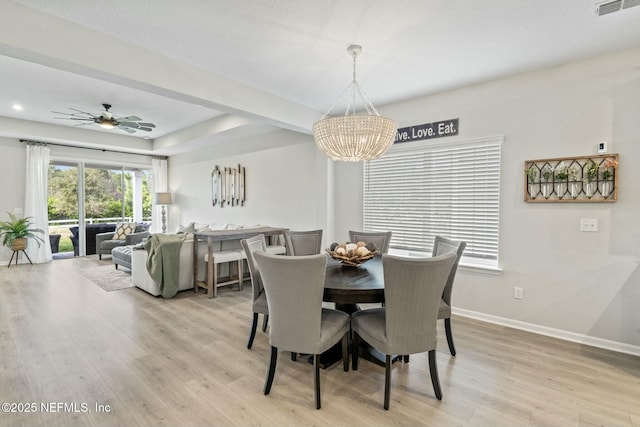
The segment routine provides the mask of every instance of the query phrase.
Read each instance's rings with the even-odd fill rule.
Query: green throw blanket
[[[169,234],[153,234],[142,244],[148,253],[147,258],[146,267],[149,274],[156,284],[158,284],[161,294],[165,298],[171,298],[177,294],[178,288],[180,256],[180,251],[182,243],[184,239],[184,235]]]

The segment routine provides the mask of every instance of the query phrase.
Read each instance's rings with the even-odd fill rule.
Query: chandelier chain
[[[393,143],[397,128],[397,123],[391,119],[381,116],[367,97],[357,79],[357,56],[362,50],[361,46],[353,45],[347,48],[353,59],[353,79],[334,102],[326,113],[313,126],[313,134],[318,148],[333,160],[348,161],[368,161],[379,157],[384,154]],[[340,116],[328,117],[330,113],[347,92],[347,107],[344,115]],[[368,114],[357,114],[356,108],[357,96],[359,96]]]
[[[358,52],[352,52],[353,64],[353,71],[352,73],[353,79],[350,83],[340,94],[335,100],[326,112],[322,115],[321,119],[327,118],[338,103],[347,92],[351,91],[351,97],[346,98],[348,100],[344,115],[348,116],[351,110],[353,114],[356,114],[356,94],[359,96],[366,111],[370,115],[374,115],[378,116],[380,115],[377,110],[367,96],[359,83],[357,79],[357,60]]]

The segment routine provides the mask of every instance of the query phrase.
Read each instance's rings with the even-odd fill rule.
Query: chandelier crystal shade
[[[343,93],[322,118],[313,125],[313,134],[317,145],[327,156],[334,160],[347,161],[368,161],[382,156],[389,148],[393,144],[397,130],[397,123],[393,120],[379,115],[372,103],[366,98],[356,77],[356,58],[363,48],[353,45],[348,47],[348,52],[353,58],[353,80]],[[345,115],[341,116],[327,117],[342,95],[351,89],[351,100],[347,107]],[[362,100],[367,114],[356,114],[356,94]]]

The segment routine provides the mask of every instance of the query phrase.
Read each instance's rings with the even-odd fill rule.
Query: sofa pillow
[[[176,231],[176,235],[178,233],[193,233],[195,230],[193,221],[187,225],[179,225]]]
[[[136,226],[135,231],[136,233],[140,232],[144,232],[149,230],[151,224],[149,223],[137,223]]]
[[[128,234],[134,233],[136,228],[136,223],[126,223],[120,222],[116,224],[116,229],[114,235],[112,239],[115,240],[124,240]]]
[[[196,232],[200,232],[209,231],[209,225],[207,224],[198,223],[194,223],[194,231]]]

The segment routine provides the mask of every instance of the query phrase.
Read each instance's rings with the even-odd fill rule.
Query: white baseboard
[[[640,346],[633,345],[605,339],[585,335],[520,321],[459,308],[452,308],[452,312],[457,315],[513,328],[568,341],[600,348],[637,356],[640,356]]]

